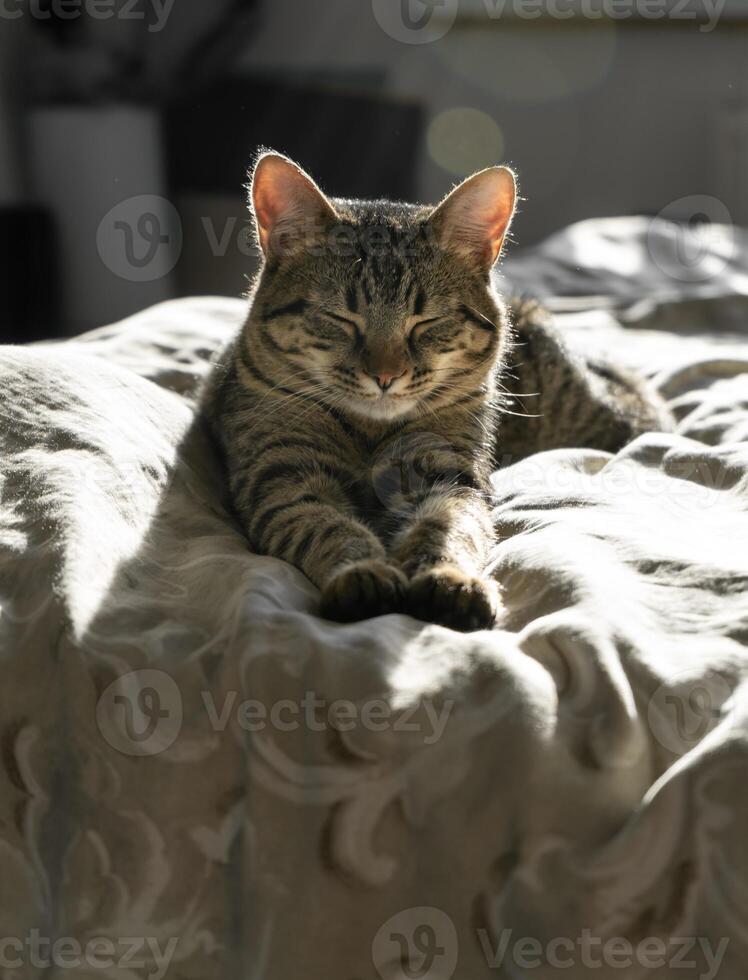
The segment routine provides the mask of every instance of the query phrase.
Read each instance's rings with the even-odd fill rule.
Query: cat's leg
[[[324,617],[338,621],[352,621],[401,610],[407,581],[402,571],[388,559],[383,544],[370,528],[357,518],[342,480],[318,467],[309,466],[274,474],[256,471],[249,480],[242,480],[240,473],[235,476],[237,487],[234,494],[251,543],[257,551],[285,560],[301,569],[321,590],[321,612]]]
[[[490,511],[485,496],[475,488],[437,485],[410,501],[409,511],[390,547],[390,555],[401,564],[410,579],[406,604],[407,611],[418,618],[465,631],[490,628],[495,620],[499,603],[498,585],[485,575],[484,570],[496,539]]]

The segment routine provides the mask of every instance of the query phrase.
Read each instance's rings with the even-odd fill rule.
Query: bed
[[[208,297],[173,301],[69,341],[2,349],[2,494],[0,508],[0,938],[0,978],[37,976],[40,956],[72,976],[341,980],[551,977],[693,977],[744,980],[748,967],[748,233],[716,225],[703,230],[694,256],[680,226],[638,217],[585,221],[506,261],[507,290],[541,296],[573,344],[614,355],[652,376],[679,420],[675,433],[646,435],[614,456],[584,449],[544,453],[494,475],[494,517],[502,536],[491,565],[503,588],[504,612],[495,630],[465,635],[396,615],[345,626],[316,617],[317,590],[292,566],[251,553],[228,510],[221,470],[195,413],[195,394],[213,353],[243,319],[243,301]]]

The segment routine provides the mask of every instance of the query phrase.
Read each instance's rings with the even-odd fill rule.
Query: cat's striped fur
[[[497,167],[465,182],[439,208],[325,199],[307,176],[282,156],[262,156],[255,173],[253,199],[265,264],[254,287],[247,323],[217,362],[203,403],[225,458],[233,503],[254,550],[288,560],[322,589],[322,615],[343,621],[399,610],[466,630],[490,626],[497,609],[497,587],[483,572],[495,538],[487,500],[489,474],[508,449],[515,457],[548,445],[584,444],[613,449],[659,421],[659,407],[635,382],[594,375],[573,359],[536,314],[520,316],[514,328],[489,276],[513,210],[515,181],[509,172]],[[564,394],[563,404],[546,404],[543,419],[522,435],[521,420],[512,414],[509,442],[502,446],[501,411],[512,403],[507,387],[519,392],[546,390]],[[523,351],[518,372],[503,377],[514,351]]]

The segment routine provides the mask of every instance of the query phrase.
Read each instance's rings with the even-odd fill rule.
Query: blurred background
[[[0,0],[0,340],[18,342],[80,332],[115,320],[169,297],[211,293],[241,295],[256,264],[245,203],[246,169],[261,145],[292,155],[332,195],[436,201],[461,177],[495,162],[509,162],[519,170],[524,201],[512,235],[518,247],[530,246],[569,223],[596,216],[661,213],[676,221],[693,221],[689,200],[705,195],[718,202],[718,219],[748,226],[748,0],[215,0]]]

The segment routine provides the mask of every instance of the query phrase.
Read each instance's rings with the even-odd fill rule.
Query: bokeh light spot
[[[458,107],[443,111],[433,118],[427,132],[427,144],[432,159],[442,168],[453,175],[462,177],[501,161],[504,150],[504,139],[500,128],[491,116],[480,110],[468,107]]]

